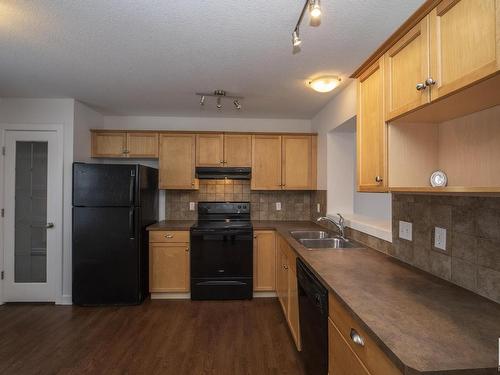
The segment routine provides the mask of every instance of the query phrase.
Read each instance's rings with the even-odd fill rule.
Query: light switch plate
[[[412,241],[412,224],[411,222],[399,221],[399,237],[402,239],[409,240],[407,241]]]
[[[189,202],[189,210],[191,211],[195,211],[195,202]]]
[[[436,248],[446,251],[446,229],[438,227],[435,227],[434,246]]]
[[[281,202],[276,202],[276,209],[277,211],[281,211]]]
[[[321,207],[320,203],[317,203],[317,213],[320,213],[321,211]]]

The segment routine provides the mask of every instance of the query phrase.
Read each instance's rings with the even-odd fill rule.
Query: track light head
[[[234,105],[237,110],[241,110],[242,107],[241,104],[238,99],[235,99],[233,102]]]
[[[302,42],[299,35],[299,30],[300,29],[296,28],[293,33],[292,36],[292,42],[294,47],[296,47],[300,46],[301,42]]]
[[[219,111],[222,107],[221,98],[220,96],[218,97],[217,98],[217,102],[216,106]]]
[[[319,18],[321,15],[321,11],[320,0],[310,0],[309,5],[310,16],[313,18]]]
[[[200,98],[200,105],[203,106],[204,106],[205,102],[205,97],[203,94]]]

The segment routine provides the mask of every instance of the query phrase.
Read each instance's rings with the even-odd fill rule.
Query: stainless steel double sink
[[[312,230],[308,231],[300,230],[290,231],[291,236],[304,246],[309,250],[316,250],[323,249],[328,250],[337,249],[358,248],[363,246],[351,240],[343,238],[326,231],[318,230]]]

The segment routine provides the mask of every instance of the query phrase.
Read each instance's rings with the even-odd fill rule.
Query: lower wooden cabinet
[[[253,251],[254,266],[253,271],[253,279],[254,291],[263,292],[267,291],[270,292],[276,290],[276,236],[274,231],[269,230],[267,231],[254,231]]]
[[[155,235],[150,236],[149,251],[149,288],[151,293],[185,292],[189,292],[190,288],[189,255],[189,242],[170,242],[175,238],[168,232],[157,231],[159,232],[151,232]],[[179,241],[189,237],[189,232],[176,232],[179,236]]]
[[[383,375],[402,375],[402,373],[364,329],[353,317],[350,313],[337,298],[330,292],[329,300],[329,375],[355,375],[360,374]]]
[[[328,320],[329,342],[329,375],[371,375],[349,346],[336,327],[330,319]]]
[[[286,241],[280,236],[278,236],[277,265],[277,282],[276,289],[279,301],[282,307],[290,330],[298,350],[301,350],[300,335],[299,310],[298,303],[298,293],[296,271],[296,259],[297,257]]]

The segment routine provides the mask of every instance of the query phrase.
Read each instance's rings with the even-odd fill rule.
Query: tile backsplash
[[[481,197],[393,194],[392,207],[392,218],[393,244],[388,250],[389,254],[417,267],[500,303],[500,197]],[[434,247],[434,227],[446,228],[446,252]],[[413,241],[404,240],[399,238],[399,220],[413,223]]]
[[[193,211],[189,211],[189,202],[210,201],[251,201],[251,216],[253,220],[310,220],[312,209],[312,196],[316,203],[316,192],[304,191],[250,191],[250,181],[246,180],[227,180],[200,180],[200,185],[199,190],[193,191],[177,190],[170,190],[166,191],[166,220],[195,220],[197,216],[197,210]],[[281,203],[281,210],[276,209],[276,202]]]

